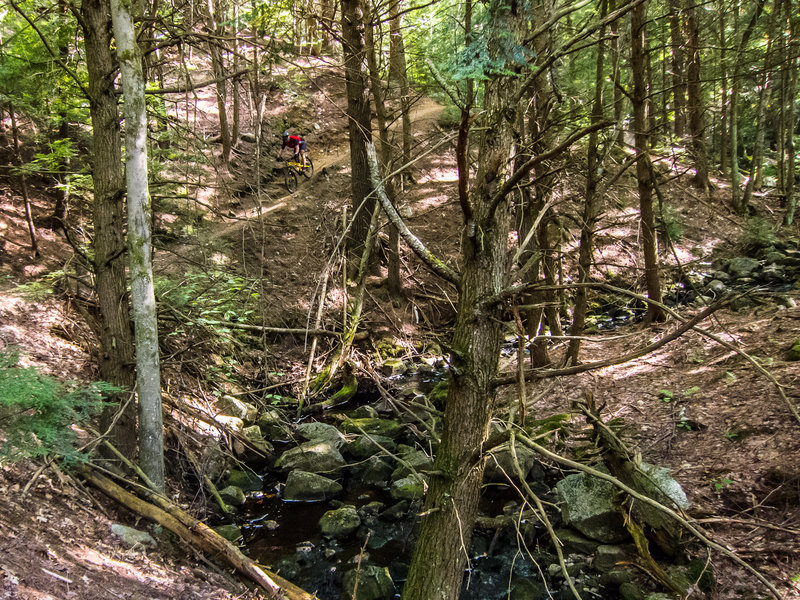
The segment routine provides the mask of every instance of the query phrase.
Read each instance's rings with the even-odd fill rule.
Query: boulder
[[[271,454],[274,450],[273,445],[264,438],[261,428],[257,425],[252,425],[243,429],[242,432],[243,437],[254,447],[259,451],[265,454]]]
[[[688,509],[690,505],[686,495],[679,483],[672,478],[670,470],[664,467],[657,466],[642,462],[640,467],[649,480],[656,488],[652,493],[648,490],[648,495],[658,500],[658,491],[663,493],[679,507],[684,510]],[[645,485],[646,490],[648,485]]]
[[[287,424],[287,420],[280,410],[272,409],[261,414],[258,418],[257,423],[267,437],[272,440],[279,439],[289,439],[289,428]]]
[[[319,523],[322,534],[330,538],[343,538],[348,536],[354,532],[362,523],[355,506],[347,505],[340,508],[326,512],[320,519]]]
[[[506,482],[508,477],[517,482],[518,478],[509,444],[505,443],[492,451],[487,459],[484,474],[484,482]],[[530,479],[541,479],[544,474],[534,451],[520,444],[516,444],[515,448],[518,462],[526,481]]]
[[[333,443],[337,448],[341,448],[346,441],[343,435],[339,432],[337,428],[329,424],[318,422],[307,422],[298,424],[295,428],[298,434],[307,441],[318,442],[320,441]]]
[[[232,506],[240,506],[244,504],[247,499],[243,490],[236,486],[230,485],[220,490],[219,489],[219,494],[225,504]]]
[[[293,470],[288,477],[283,492],[283,499],[289,501],[299,501],[322,500],[338,495],[343,490],[342,485],[333,480],[318,474],[297,470]]]
[[[315,442],[311,441],[302,444],[283,453],[275,463],[275,467],[285,471],[300,470],[313,473],[336,472],[347,464],[334,443],[328,442]]]
[[[375,455],[357,464],[352,467],[352,472],[355,477],[359,479],[361,483],[368,485],[385,486],[390,479],[394,467],[392,465],[389,459]]]
[[[157,544],[155,540],[149,533],[142,531],[120,524],[111,524],[111,532],[121,540],[127,547],[155,547]]]
[[[378,410],[374,407],[370,405],[362,405],[354,410],[346,413],[347,417],[351,419],[372,418],[379,418],[379,414]]]
[[[393,439],[397,439],[403,432],[403,426],[399,423],[393,420],[377,418],[362,418],[350,419],[348,418],[342,422],[342,428],[345,432],[357,434],[359,433],[384,436]]]
[[[395,590],[393,581],[387,568],[374,565],[362,565],[358,568],[345,572],[342,579],[342,600],[387,600],[395,597]]]
[[[716,297],[720,297],[727,293],[729,289],[723,282],[717,279],[712,279],[714,280],[710,281],[706,288],[708,293]]]
[[[787,360],[792,361],[800,361],[800,338],[797,338],[792,344],[787,354]]]
[[[424,496],[426,485],[425,479],[419,475],[409,475],[409,476],[393,481],[390,488],[391,497],[396,500],[405,499],[411,500],[420,499]]]
[[[207,476],[210,480],[215,481],[219,479],[224,472],[227,465],[227,460],[218,441],[212,437],[203,438],[203,447],[199,456],[199,465],[201,474]]]
[[[236,433],[241,433],[245,426],[244,421],[239,417],[228,415],[218,415],[214,417],[214,421],[220,425]]]
[[[727,267],[728,274],[737,279],[749,278],[754,276],[755,272],[759,269],[760,265],[758,260],[748,257],[736,257],[730,261]]]
[[[408,370],[408,365],[402,360],[398,358],[388,358],[381,364],[380,369],[382,374],[388,377],[404,375]]]
[[[594,556],[593,565],[595,569],[603,573],[607,573],[617,569],[618,563],[629,562],[635,559],[636,555],[635,549],[614,545],[601,545],[597,547]]]
[[[237,526],[232,524],[228,524],[215,527],[213,529],[215,532],[225,539],[233,543],[237,542],[239,540],[243,537],[241,529]]]
[[[359,435],[347,446],[347,450],[354,456],[358,458],[367,458],[382,452],[385,450],[393,453],[396,449],[396,443],[390,438],[379,435],[366,436],[368,435]]]
[[[573,527],[586,536],[608,544],[617,543],[626,539],[629,535],[625,529],[622,517],[615,504],[615,486],[609,482],[583,473],[576,473],[558,482],[557,489],[562,502],[561,510],[564,523]]]
[[[557,537],[563,545],[565,554],[574,553],[579,553],[589,555],[594,553],[600,545],[598,541],[587,538],[583,536],[574,530],[564,528],[555,531]]]
[[[433,464],[433,459],[421,450],[415,450],[401,455],[397,466],[391,476],[392,480],[397,480],[408,476],[415,473],[429,469]]]
[[[787,281],[787,279],[784,267],[776,264],[767,264],[758,275],[758,281],[765,283],[782,283]]]
[[[225,395],[217,400],[217,408],[221,414],[237,416],[246,423],[253,423],[256,421],[258,414],[257,408],[253,405],[242,401],[228,395]]]
[[[230,470],[227,481],[227,485],[237,487],[245,492],[252,491],[259,491],[263,488],[263,483],[260,477],[254,473],[249,471],[235,470]]]

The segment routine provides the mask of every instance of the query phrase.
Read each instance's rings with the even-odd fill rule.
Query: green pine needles
[[[0,441],[0,464],[34,457],[58,455],[68,462],[85,460],[86,456],[78,451],[76,445],[78,433],[72,426],[79,426],[98,414],[106,404],[104,397],[120,391],[115,386],[102,382],[82,386],[74,384],[60,382],[54,378],[43,374],[33,367],[20,367],[19,362],[20,355],[18,349],[0,350],[0,431],[4,434]]]

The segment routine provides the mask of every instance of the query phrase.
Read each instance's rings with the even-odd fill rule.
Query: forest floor
[[[766,296],[757,307],[738,311],[720,310],[702,326],[756,359],[770,375],[757,371],[745,357],[694,331],[642,358],[579,376],[538,383],[532,408],[540,416],[570,411],[591,390],[605,418],[622,416],[645,461],[670,467],[692,502],[691,514],[717,542],[732,549],[772,580],[786,598],[800,598],[800,426],[776,391],[777,381],[793,404],[800,403],[799,368],[785,359],[787,349],[798,336],[800,308],[783,308]],[[240,143],[229,170],[212,165],[196,198],[205,209],[197,236],[159,240],[158,233],[181,221],[180,211],[163,210],[157,217],[155,266],[159,275],[179,277],[198,265],[215,264],[259,280],[263,324],[280,327],[306,327],[312,318],[321,275],[337,253],[341,215],[349,195],[349,165],[343,84],[329,70],[307,67],[300,90],[270,92],[265,117],[270,135],[279,134],[287,122],[305,131],[318,173],[291,195],[275,179],[254,195],[252,146]],[[37,464],[19,463],[0,465],[0,597],[26,599],[255,598],[261,596],[212,563],[162,535],[156,548],[126,548],[110,532],[114,521],[145,529],[149,525],[51,466],[39,473]],[[41,257],[31,257],[17,181],[0,176],[0,349],[18,345],[24,351],[23,362],[62,378],[90,381],[97,377],[96,341],[81,316],[61,292],[50,293],[46,277],[70,261],[71,251],[62,236],[43,227],[38,230]],[[443,338],[454,314],[455,291],[435,280],[411,254],[403,257],[403,298],[392,304],[383,284],[384,270],[369,277],[364,325],[374,341],[384,336],[412,351]],[[401,195],[411,229],[438,255],[456,265],[461,227],[452,142],[425,156],[413,166],[414,182]],[[675,260],[703,269],[713,259],[742,254],[735,243],[745,223],[729,210],[723,181],[708,199],[691,188],[686,174],[672,178],[665,192],[683,224],[683,237],[662,259],[675,270]],[[638,229],[634,180],[625,178],[611,194],[598,238],[597,265],[620,282],[639,285]],[[308,350],[304,339],[284,336],[270,338],[259,358],[234,367],[242,379],[290,388],[302,381]],[[165,390],[203,392],[198,373],[217,358],[213,342],[187,349],[177,341],[164,358]],[[595,336],[583,345],[585,362],[615,357],[664,333],[668,327],[631,324]],[[756,598],[768,595],[743,568],[713,553],[709,556],[718,582],[714,598]],[[452,135],[437,124],[440,106],[421,98],[413,120],[417,153]],[[342,285],[330,285],[323,320],[331,328],[341,312]],[[53,201],[47,188],[32,182],[33,216],[44,219]],[[582,178],[568,174],[561,188],[564,202],[581,196]],[[765,219],[773,218],[767,199],[756,198],[756,211]],[[198,107],[207,120],[200,125],[213,132],[214,116]],[[6,152],[9,134],[0,130],[0,144]],[[86,208],[75,208],[72,219],[84,218]],[[205,107],[213,106],[210,90],[204,91]],[[558,360],[564,349],[555,345],[551,355]],[[794,289],[784,293],[797,301],[800,294]],[[673,393],[666,403],[662,389]]]

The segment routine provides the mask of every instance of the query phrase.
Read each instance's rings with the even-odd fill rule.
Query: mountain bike
[[[291,194],[297,189],[300,176],[310,180],[314,173],[314,167],[312,159],[307,154],[306,159],[306,164],[304,167],[301,159],[293,157],[289,159],[284,167],[284,182],[287,189]]]

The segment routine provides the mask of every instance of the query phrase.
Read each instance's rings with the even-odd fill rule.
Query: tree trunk
[[[602,208],[603,200],[596,192],[597,183],[599,179],[598,132],[594,131],[589,135],[587,157],[587,169],[584,211],[581,226],[578,267],[578,279],[580,283],[587,283],[590,278],[590,271],[593,260],[593,250],[594,230]],[[577,337],[583,335],[588,303],[586,286],[577,288],[574,305],[573,316],[570,333],[575,339],[570,340],[567,355],[567,364],[578,364],[581,342]],[[598,31],[598,40],[594,97],[591,118],[592,124],[601,122],[604,116],[603,103],[605,32],[605,26]],[[608,4],[607,0],[601,0],[601,19],[605,18]]]
[[[729,156],[728,147],[728,87],[726,41],[727,37],[724,30],[726,26],[724,0],[719,0],[719,33],[718,42],[719,46],[720,82],[720,146],[719,150],[720,164],[720,172],[724,178],[728,172],[728,160]]]
[[[751,201],[756,181],[756,174],[761,168],[764,156],[764,146],[766,126],[765,122],[767,103],[771,93],[771,79],[770,64],[773,45],[773,39],[771,36],[768,40],[764,58],[763,76],[757,109],[756,121],[756,132],[753,149],[752,160],[749,177],[741,200],[742,211],[746,214]]]
[[[393,161],[393,154],[387,124],[387,115],[384,90],[380,77],[374,39],[374,27],[380,27],[380,23],[376,23],[373,14],[368,20],[369,25],[365,29],[365,51],[368,65],[370,82],[376,111],[380,145],[381,169],[382,174],[386,174],[391,168]],[[401,292],[399,250],[399,237],[396,227],[389,221],[387,226],[389,230],[389,245],[387,249],[387,289],[392,300],[398,302]],[[396,205],[396,193],[393,179],[387,179],[384,184],[386,193],[392,203]]]
[[[704,109],[701,86],[701,53],[697,13],[694,6],[689,6],[685,9],[687,17],[688,47],[687,83],[689,124],[689,130],[692,140],[692,149],[696,172],[693,182],[696,187],[708,193],[710,184],[709,180],[708,161],[705,140]]]
[[[648,296],[652,301],[661,302],[661,296],[654,213],[652,203],[652,185],[649,166],[649,145],[645,107],[646,83],[645,78],[644,61],[647,45],[645,33],[646,13],[645,3],[633,7],[631,14],[631,62],[633,82],[632,104],[633,103],[636,154],[640,157],[636,164],[639,196],[640,200],[640,219],[642,231],[642,247],[645,264],[645,280]],[[664,314],[660,308],[652,304],[648,304],[647,319],[651,322],[663,320]]]
[[[341,0],[342,15],[341,20],[343,49],[346,81],[348,126],[351,159],[352,221],[348,246],[352,276],[364,249],[364,245],[368,235],[370,222],[376,201],[374,197],[369,197],[371,190],[367,158],[367,145],[372,139],[369,97],[371,93],[367,71],[364,37],[364,11],[360,0]]]
[[[458,314],[452,342],[450,382],[442,437],[426,497],[419,536],[403,593],[403,600],[455,600],[459,595],[473,526],[476,518],[483,473],[483,460],[475,458],[487,436],[495,395],[494,380],[497,370],[502,334],[499,307],[484,309],[482,303],[502,289],[504,282],[509,223],[507,198],[502,197],[498,205],[494,198],[507,173],[519,105],[509,105],[508,98],[513,96],[518,83],[515,78],[490,74],[484,85],[486,125],[479,156],[477,177],[471,198],[475,227],[465,227],[462,239],[462,276],[459,283]],[[492,3],[489,8],[491,21],[497,24],[496,30],[514,44],[527,20],[525,15],[516,13],[521,4]],[[488,40],[490,56],[497,56],[499,41],[493,36]]]
[[[20,174],[20,180],[21,192],[23,199],[24,209],[27,227],[31,243],[31,253],[33,257],[38,257],[39,253],[37,240],[37,236],[33,219],[26,178],[24,174]],[[11,121],[15,160],[18,166],[22,167],[23,163],[21,156],[19,141],[19,135],[14,107],[10,104],[8,109]]]
[[[411,95],[406,68],[405,48],[402,32],[402,17],[400,13],[400,0],[390,0],[389,8],[390,22],[390,66],[389,81],[399,88],[399,92],[402,127],[402,146],[403,150],[402,159],[404,166],[411,161],[411,148],[412,144],[410,111],[411,107]],[[471,0],[466,0],[466,10],[469,11],[471,6]],[[408,179],[408,171],[400,175],[404,179]],[[464,27],[469,31],[468,20]]]
[[[786,209],[783,220],[784,226],[791,226],[797,202],[795,190],[796,167],[796,154],[794,141],[795,129],[797,120],[795,111],[798,74],[800,66],[797,54],[798,44],[797,34],[798,24],[797,8],[793,8],[793,1],[785,0],[785,21],[784,25],[786,32],[785,38],[787,59],[784,74],[787,79],[787,101],[785,121],[786,181],[784,192],[786,201]]]
[[[686,81],[684,69],[685,61],[685,44],[682,23],[682,17],[681,0],[669,0],[669,18],[672,52],[672,59],[671,63],[672,73],[674,124],[674,133],[676,137],[681,138],[686,134]]]
[[[111,50],[111,26],[108,0],[83,0],[77,20],[83,27],[92,129],[92,156],[94,199],[93,214],[93,239],[95,284],[100,315],[98,330],[101,351],[100,374],[103,379],[126,391],[115,400],[120,403],[106,409],[101,416],[101,426],[104,432],[113,426],[110,433],[115,446],[127,456],[134,456],[137,448],[136,404],[127,400],[134,387],[134,346],[132,333],[125,261],[124,214],[124,176],[121,156],[120,121],[114,83],[116,72],[116,61]],[[116,411],[121,407],[123,413],[114,421]]]
[[[163,432],[158,337],[151,259],[150,218],[147,153],[147,119],[142,69],[141,52],[136,40],[133,18],[125,0],[111,0],[111,11],[124,95],[127,200],[128,208],[128,244],[131,284],[131,294],[135,327],[137,378],[137,392],[139,403],[139,459],[142,469],[159,491],[163,491],[165,485],[163,451]]]

